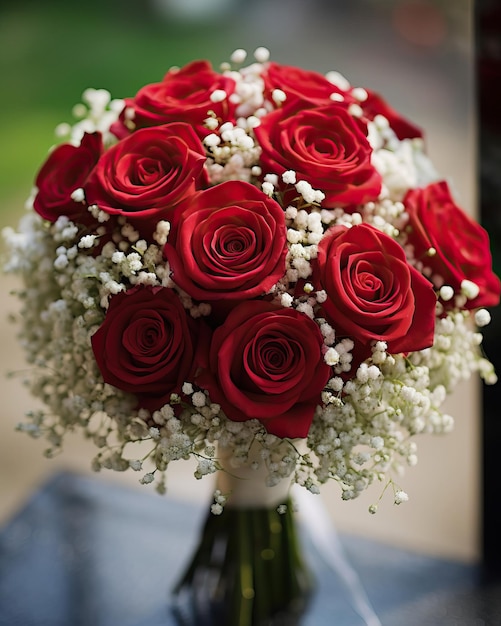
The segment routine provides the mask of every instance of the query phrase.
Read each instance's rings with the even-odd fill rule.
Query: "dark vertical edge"
[[[480,216],[482,224],[490,235],[495,273],[501,275],[501,43],[501,4],[496,0],[476,0],[475,7],[476,89],[478,125],[478,171]],[[496,385],[483,387],[483,460],[482,477],[483,481],[482,540],[483,567],[486,579],[501,579],[501,308],[492,312],[493,322],[484,330],[484,345],[487,355],[496,367],[500,382]]]

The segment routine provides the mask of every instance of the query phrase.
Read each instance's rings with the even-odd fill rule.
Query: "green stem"
[[[265,544],[263,536],[263,530],[260,525],[259,520],[259,510],[252,510],[248,512],[252,518],[251,525],[253,534],[250,539],[255,547],[253,555],[254,557],[254,586],[255,590],[254,605],[254,611],[256,618],[262,620],[266,616],[270,602],[269,597],[270,589],[267,583],[267,569],[269,565],[271,550]]]
[[[249,517],[245,515],[240,515],[236,518],[238,539],[236,556],[238,560],[237,577],[237,587],[231,598],[231,614],[239,616],[239,626],[252,626],[253,622],[253,612],[255,592],[254,585],[254,577],[252,551],[252,547],[248,540],[250,535],[249,521]]]
[[[286,513],[280,514],[274,509],[225,509],[220,516],[209,515],[203,528],[201,540],[189,566],[174,589],[174,596],[179,600],[183,597],[188,599],[189,608],[184,611],[192,617],[181,622],[193,626],[199,623],[213,623],[218,626],[272,626],[275,614],[291,616],[287,623],[293,624],[304,609],[313,586],[311,577],[300,553],[295,518],[289,501]],[[204,589],[207,581],[212,583]],[[207,622],[208,615],[212,622]]]

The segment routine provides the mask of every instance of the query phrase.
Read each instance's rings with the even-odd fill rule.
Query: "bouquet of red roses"
[[[250,477],[253,471],[265,490],[293,481],[316,493],[320,484],[335,479],[344,499],[354,498],[375,480],[391,485],[396,503],[404,502],[408,495],[393,482],[393,472],[418,460],[414,435],[450,430],[453,420],[440,409],[446,395],[462,380],[477,372],[488,383],[496,382],[492,365],[482,354],[480,328],[490,321],[486,308],[498,304],[501,286],[493,272],[487,233],[457,205],[447,183],[440,178],[426,154],[421,131],[394,110],[376,92],[353,86],[338,72],[325,75],[268,61],[267,49],[256,49],[255,62],[244,66],[245,54],[241,49],[217,73],[206,60],[171,69],[162,81],[144,87],[132,98],[113,101],[106,90],[87,90],[74,112],[80,120],[56,129],[63,140],[50,153],[37,175],[32,200],[17,232],[5,232],[10,251],[7,270],[20,274],[23,283],[17,294],[22,302],[20,335],[33,375],[26,382],[47,408],[29,413],[29,421],[19,426],[34,437],[45,436],[50,443],[49,457],[62,446],[65,433],[79,428],[98,448],[92,467],[141,471],[141,481],[166,491],[165,473],[172,461],[194,457],[196,478],[219,472],[212,513],[219,514],[231,493],[238,509],[230,507],[223,515],[208,515],[202,541],[177,589],[179,596],[187,595],[194,624],[207,616],[223,626],[259,624],[278,612],[303,608],[311,584],[298,549],[286,493],[264,500]]]
[[[49,409],[33,412],[23,428],[34,436],[46,435],[51,444],[49,455],[61,446],[65,431],[81,428],[98,446],[94,467],[143,471],[141,482],[156,482],[159,491],[165,490],[165,471],[171,461],[195,456],[197,478],[220,469],[215,443],[230,451],[233,465],[246,461],[252,444],[257,443],[269,486],[288,476],[313,491],[330,478],[339,482],[343,499],[352,498],[403,463],[416,463],[415,434],[448,431],[453,419],[441,413],[440,404],[457,383],[477,370],[488,383],[496,380],[491,364],[482,356],[478,328],[490,320],[485,308],[498,303],[501,284],[492,271],[487,233],[457,205],[447,183],[439,178],[425,152],[421,130],[394,111],[377,93],[353,86],[337,71],[324,75],[268,61],[267,50],[260,48],[253,63],[243,66],[245,53],[238,49],[218,73],[205,60],[169,70],[161,82],[144,86],[134,97],[117,102],[104,90],[87,90],[74,112],[80,121],[57,128],[64,141],[53,149],[37,175],[30,209],[17,232],[6,232],[11,251],[7,269],[23,275],[21,340],[35,369],[28,385]],[[226,494],[218,494],[213,511],[218,512]],[[306,451],[299,451],[296,439],[306,439]],[[405,492],[395,489],[396,502],[405,499]]]

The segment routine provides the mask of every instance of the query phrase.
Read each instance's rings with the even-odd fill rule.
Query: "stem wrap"
[[[266,480],[269,473],[265,463],[260,456],[260,448],[258,444],[254,443],[250,450],[247,461],[244,465],[233,466],[231,462],[231,451],[223,447],[218,447],[218,459],[223,469],[217,473],[216,487],[224,494],[230,494],[228,502],[226,506],[243,509],[256,508],[273,508],[288,501],[291,482],[291,478],[284,478],[277,485],[268,486]],[[253,468],[253,462],[258,464],[257,470]]]
[[[299,546],[295,515],[288,495],[290,480],[283,480],[275,487],[265,487],[266,469],[263,462],[259,471],[248,467],[229,468],[229,455],[222,450],[219,455],[220,463],[228,470],[218,472],[217,484],[223,493],[231,492],[229,501],[221,515],[208,514],[202,532],[201,539],[189,566],[174,590],[174,611],[179,623],[186,626],[294,626],[305,609],[313,587],[311,575],[303,560]],[[277,504],[286,504],[285,514],[277,512]]]

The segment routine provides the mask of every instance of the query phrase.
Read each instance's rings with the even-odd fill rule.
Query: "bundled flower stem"
[[[227,506],[221,516],[207,515],[200,543],[187,570],[173,591],[176,598],[175,610],[181,624],[218,624],[222,626],[257,626],[285,624],[294,624],[304,610],[313,588],[311,575],[300,553],[292,504],[289,499],[284,506],[284,512],[279,513],[276,508],[256,508],[244,509]]]

